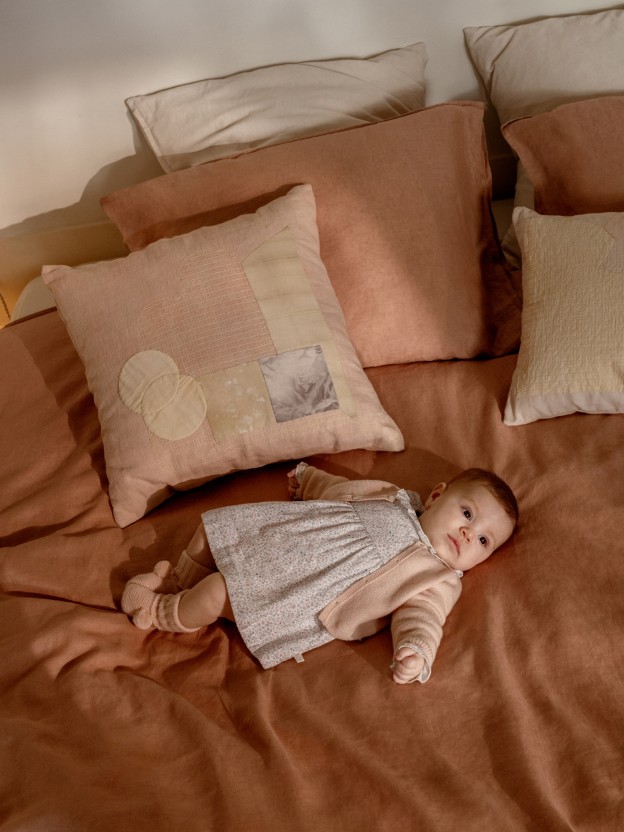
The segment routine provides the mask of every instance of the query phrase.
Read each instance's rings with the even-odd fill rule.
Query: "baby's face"
[[[460,482],[447,486],[443,483],[436,486],[425,503],[425,510],[419,518],[423,529],[439,556],[455,569],[466,571],[485,560],[512,535],[514,525],[501,504],[482,484],[473,482]]]

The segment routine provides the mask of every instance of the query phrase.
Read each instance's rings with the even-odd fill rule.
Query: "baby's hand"
[[[299,487],[299,484],[296,475],[296,469],[294,469],[287,474],[288,488],[288,492],[290,499],[294,499]]]
[[[424,660],[423,656],[413,651],[410,647],[405,646],[399,648],[395,653],[392,667],[393,671],[393,681],[398,684],[406,684],[415,680],[422,672],[424,665]]]

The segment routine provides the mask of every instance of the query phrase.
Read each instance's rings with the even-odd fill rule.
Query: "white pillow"
[[[624,413],[624,352],[623,348],[624,294],[624,213],[583,214],[570,217],[541,215],[527,208],[515,208],[513,220],[522,249],[523,279],[522,341],[504,414],[505,425],[519,425],[576,412],[595,413]]]
[[[225,77],[205,80],[130,98],[126,102],[164,170],[170,172],[296,138],[384,120],[422,108],[425,103],[424,72],[427,58],[425,44],[418,43],[364,59],[345,59],[283,64],[254,69]]]
[[[517,118],[530,116],[553,109],[561,104],[602,95],[624,93],[624,9],[614,9],[603,12],[546,18],[528,23],[464,28],[466,44],[473,62],[502,124]],[[519,165],[515,205],[533,207],[533,188],[523,169]],[[511,265],[519,266],[520,252],[512,226],[503,240],[503,248]]]
[[[468,50],[502,124],[514,119],[548,111],[564,103],[605,94],[621,93],[624,89],[624,9],[614,9],[604,12],[547,18],[523,24],[465,28],[464,33]]]

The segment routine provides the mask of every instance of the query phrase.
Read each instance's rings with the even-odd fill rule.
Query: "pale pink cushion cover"
[[[158,238],[223,221],[244,210],[253,210],[298,183],[311,183],[317,202],[321,254],[346,318],[349,334],[364,367],[425,360],[473,357],[481,353],[505,353],[517,345],[520,324],[519,295],[504,264],[490,214],[491,181],[483,130],[483,105],[478,102],[452,102],[375,124],[294,141],[167,175],[109,195],[101,201],[108,216],[116,223],[130,249],[139,249]]]
[[[176,489],[186,489],[233,470],[257,467],[277,460],[358,448],[397,452],[403,448],[402,435],[381,404],[358,361],[347,334],[343,316],[319,255],[314,198],[310,186],[300,186],[252,214],[243,215],[226,223],[156,243],[128,257],[76,269],[61,267],[44,276],[83,363],[100,419],[111,503],[116,522],[123,527],[140,518]],[[285,382],[298,394],[297,402],[282,394]],[[306,377],[318,382],[312,394],[306,392]],[[299,383],[298,373],[314,369]]]

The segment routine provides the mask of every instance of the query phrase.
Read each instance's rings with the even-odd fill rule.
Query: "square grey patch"
[[[284,422],[327,411],[339,409],[338,399],[320,344],[258,359],[262,371],[275,417],[278,422]]]

